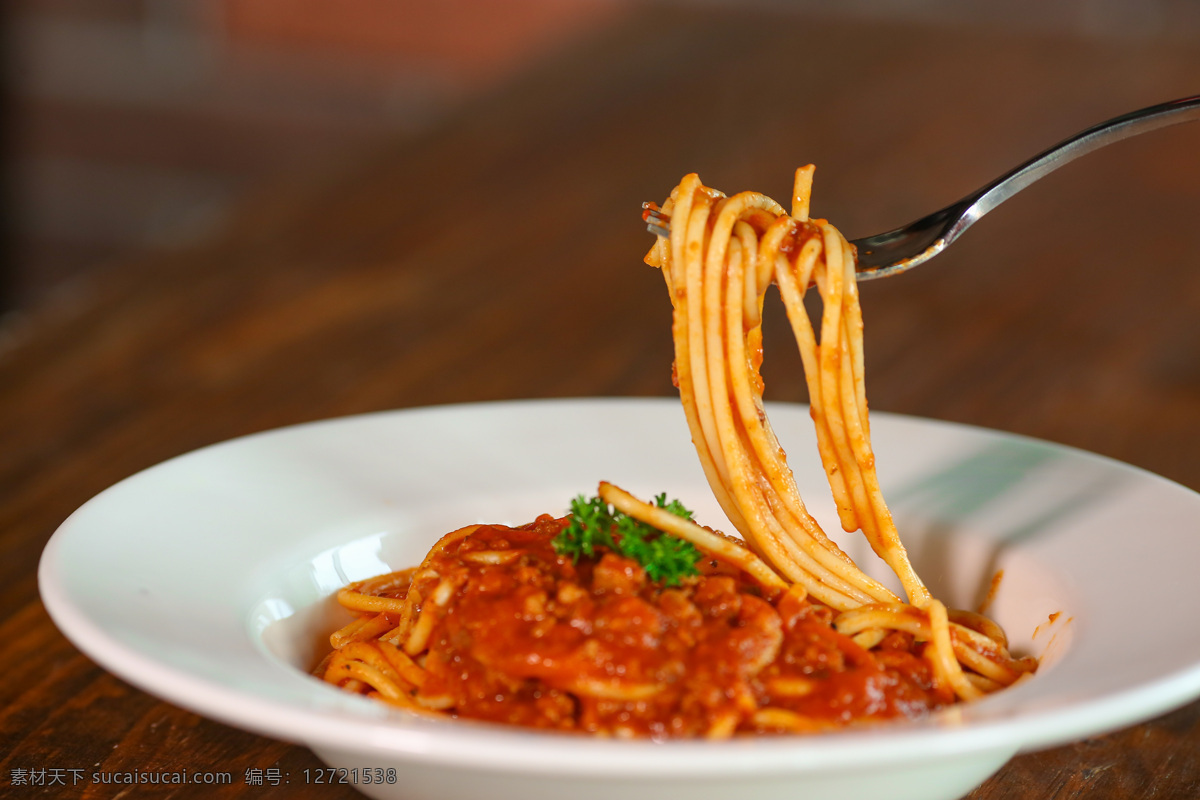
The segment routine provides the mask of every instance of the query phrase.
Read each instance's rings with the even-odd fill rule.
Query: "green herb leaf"
[[[701,552],[689,542],[666,533],[614,509],[599,497],[588,499],[581,495],[572,500],[569,525],[552,541],[557,553],[569,556],[576,562],[582,557],[591,558],[596,556],[599,547],[636,560],[645,570],[649,578],[669,586],[678,585],[683,577],[700,574],[696,565],[702,557]],[[654,498],[656,505],[681,518],[692,520],[692,513],[677,500],[667,501],[665,493]]]

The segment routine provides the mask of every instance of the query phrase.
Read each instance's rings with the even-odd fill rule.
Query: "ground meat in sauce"
[[[545,516],[522,527],[482,526],[432,556],[425,564],[438,576],[413,583],[425,596],[442,577],[452,576],[458,588],[442,612],[424,659],[428,677],[417,697],[437,698],[456,716],[535,727],[621,736],[696,737],[722,727],[735,732],[768,732],[780,729],[754,713],[767,706],[805,716],[823,724],[844,724],[920,716],[952,701],[952,694],[933,685],[932,669],[910,637],[894,633],[870,653],[833,630],[831,609],[793,595],[765,596],[762,588],[730,566],[714,560],[702,560],[702,574],[671,588],[649,581],[638,563],[610,552],[578,563],[556,553],[551,542],[567,521]]]

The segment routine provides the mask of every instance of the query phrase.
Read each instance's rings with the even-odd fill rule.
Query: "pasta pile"
[[[738,733],[808,733],[899,717],[914,717],[1009,686],[1037,669],[1036,659],[1012,657],[1003,629],[979,613],[949,609],[932,595],[913,568],[880,489],[871,442],[863,370],[863,328],[852,247],[830,223],[809,216],[813,167],[797,170],[790,213],[763,194],[746,192],[727,197],[688,174],[656,213],[671,220],[669,236],[660,236],[645,260],[662,271],[673,304],[674,372],[691,435],[711,489],[743,542],[703,527],[662,496],[650,504],[611,483],[601,481],[595,501],[578,500],[567,517],[542,516],[525,526],[471,525],[442,536],[419,566],[351,584],[337,598],[355,618],[330,636],[331,650],[315,673],[336,686],[413,711],[604,736],[727,738]],[[900,580],[903,598],[864,573],[809,514],[765,411],[761,373],[764,294],[777,284],[803,361],[819,452],[843,529],[861,533]],[[813,285],[821,297],[819,320],[811,319],[803,300]]]

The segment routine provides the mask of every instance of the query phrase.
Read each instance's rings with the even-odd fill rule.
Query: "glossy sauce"
[[[424,566],[436,574],[413,582],[426,598],[440,580],[449,576],[457,588],[437,622],[424,665],[429,676],[418,694],[454,715],[526,726],[619,736],[665,738],[702,736],[714,732],[769,732],[782,729],[758,710],[769,707],[799,714],[819,727],[923,715],[954,700],[949,691],[933,686],[932,670],[909,635],[894,632],[870,653],[833,630],[831,609],[792,594],[765,596],[762,588],[719,560],[702,561],[702,575],[670,588],[649,581],[637,562],[611,553],[576,563],[556,553],[551,543],[566,521],[545,516],[523,527],[483,526],[432,555]]]

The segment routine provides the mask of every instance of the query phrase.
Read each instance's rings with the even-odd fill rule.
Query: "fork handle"
[[[1151,106],[1119,116],[1092,126],[1044,151],[971,194],[955,205],[966,209],[955,225],[945,235],[945,244],[949,244],[978,219],[1024,188],[1067,163],[1112,143],[1150,131],[1200,118],[1200,94]]]

